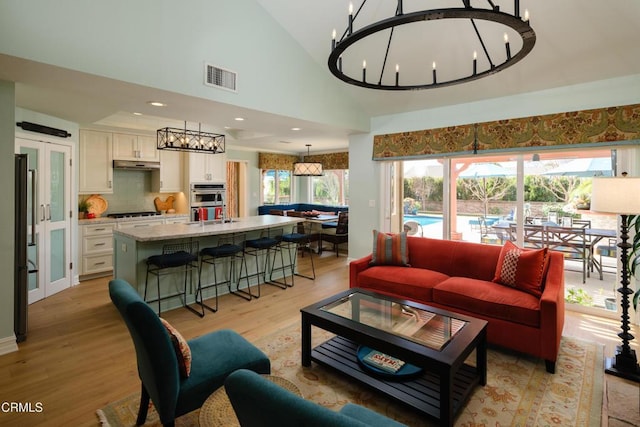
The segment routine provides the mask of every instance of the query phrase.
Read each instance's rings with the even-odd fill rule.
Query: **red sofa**
[[[543,280],[543,292],[540,298],[520,290],[492,282],[502,248],[498,246],[458,241],[443,240],[408,236],[407,242],[410,267],[389,265],[370,265],[371,255],[350,262],[350,287],[366,288],[376,292],[414,301],[483,319],[488,321],[487,334],[490,343],[545,359],[547,372],[554,373],[564,322],[564,259],[561,253],[549,252],[547,273]]]

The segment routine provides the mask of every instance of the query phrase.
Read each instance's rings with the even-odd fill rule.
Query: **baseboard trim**
[[[18,351],[18,347],[16,341],[16,337],[12,333],[12,335],[4,338],[0,338],[0,355],[2,355],[17,351]]]

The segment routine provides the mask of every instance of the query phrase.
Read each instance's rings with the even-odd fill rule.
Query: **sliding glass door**
[[[589,209],[592,177],[597,176],[610,176],[615,173],[611,149],[584,149],[579,151],[553,151],[524,154],[410,161],[404,161],[403,225],[409,234],[498,245],[509,239],[524,247],[536,247],[532,237],[539,226],[541,234],[560,226],[560,231],[584,236],[584,243],[554,241],[549,240],[550,249],[563,253],[565,260],[565,283],[567,303],[584,308],[616,309],[614,289],[617,283],[616,216],[594,212]]]

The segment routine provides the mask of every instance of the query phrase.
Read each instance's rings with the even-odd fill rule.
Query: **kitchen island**
[[[162,254],[164,244],[197,243],[199,249],[215,246],[222,240],[233,238],[243,240],[255,238],[268,234],[275,235],[290,232],[295,224],[304,220],[303,218],[265,215],[235,219],[231,222],[212,222],[157,225],[141,228],[117,229],[113,231],[114,239],[114,278],[126,280],[144,297],[147,266],[146,261],[149,256]],[[160,297],[175,294],[184,287],[183,271],[161,277]],[[194,304],[198,278],[197,274],[193,274],[187,289],[187,304]],[[162,311],[182,306],[181,298],[177,296],[162,301]],[[150,276],[146,300],[157,300],[156,280],[155,276]],[[204,292],[204,299],[213,297],[215,289],[211,288]],[[249,262],[248,266],[249,272],[255,271],[255,263]],[[220,294],[228,292],[227,287],[219,287]],[[212,280],[203,277],[202,281],[203,285]],[[152,303],[152,307],[157,310],[157,303]],[[276,257],[276,267],[281,259]],[[257,283],[255,277],[251,284]]]

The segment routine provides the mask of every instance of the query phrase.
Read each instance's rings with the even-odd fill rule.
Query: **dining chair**
[[[348,227],[349,215],[348,211],[341,211],[338,215],[337,226],[335,230],[335,234],[329,234],[321,233],[320,239],[319,252],[321,253],[323,249],[323,242],[333,243],[333,249],[336,253],[336,257],[340,256],[339,255],[339,245],[344,243],[348,243]]]

